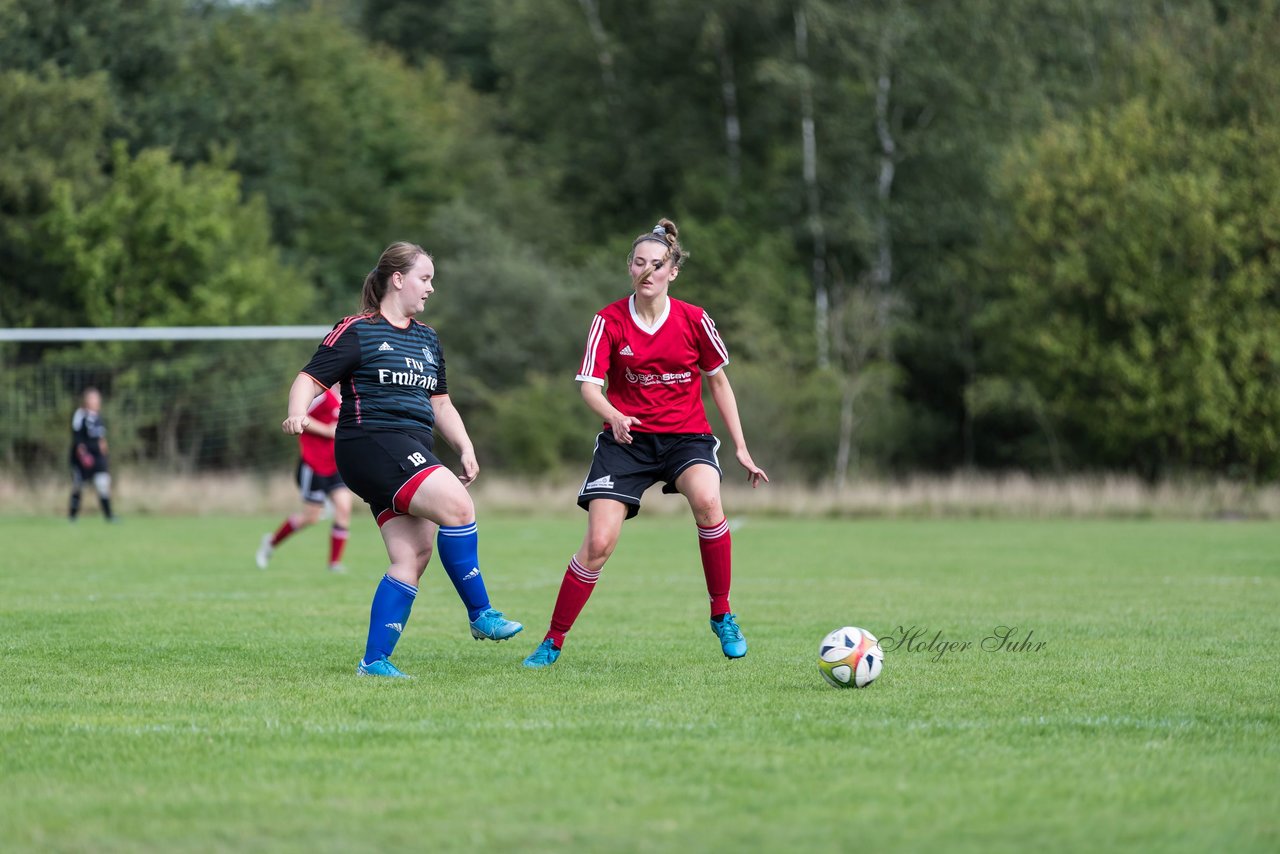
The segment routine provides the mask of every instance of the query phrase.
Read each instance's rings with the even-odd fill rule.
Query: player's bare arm
[[[769,479],[765,471],[755,464],[748,450],[742,428],[735,396],[725,370],[721,370],[707,377],[706,381],[718,409],[734,444],[736,458],[747,472],[748,481],[755,489],[761,481],[768,483]]]
[[[322,423],[314,421],[308,418],[304,428],[304,432],[326,438],[334,438],[336,434],[337,423]]]
[[[325,387],[321,385],[310,376],[304,373],[299,373],[291,387],[288,400],[288,415],[282,423],[282,430],[288,435],[300,435],[312,421],[306,414],[311,403],[317,395],[325,391]]]
[[[463,485],[468,485],[475,480],[479,472],[479,465],[470,439],[460,414],[447,394],[432,396],[431,400],[435,415],[434,429],[458,454],[463,471],[459,476],[459,480]]]
[[[615,440],[621,444],[630,444],[632,440],[630,427],[641,424],[640,419],[625,415],[616,409],[608,400],[601,386],[591,382],[580,382],[582,396],[590,409],[603,420],[609,423]]]
[[[337,426],[336,422],[330,423],[315,420],[309,417],[304,427],[305,433],[328,439],[333,439],[336,435]],[[316,397],[308,407],[308,413],[322,403],[325,396],[323,393]]]

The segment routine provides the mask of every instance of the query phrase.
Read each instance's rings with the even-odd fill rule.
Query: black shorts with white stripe
[[[643,493],[656,482],[664,482],[663,493],[676,493],[675,481],[691,465],[704,464],[713,467],[722,479],[723,473],[717,458],[720,443],[713,434],[660,434],[632,432],[632,443],[626,446],[615,441],[610,431],[603,431],[598,436],[590,470],[579,492],[577,504],[585,510],[594,499],[612,499],[628,505],[627,519],[638,514]]]
[[[330,492],[345,486],[340,474],[324,475],[317,474],[313,468],[304,461],[300,460],[296,471],[296,481],[300,489],[302,500],[307,503],[323,504]]]

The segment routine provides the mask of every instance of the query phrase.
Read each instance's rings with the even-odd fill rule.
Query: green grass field
[[[528,627],[510,644],[474,643],[452,589],[434,560],[395,660],[415,681],[356,679],[370,596],[386,561],[367,515],[354,528],[344,577],[324,572],[325,534],[313,528],[283,545],[267,573],[253,567],[252,551],[274,519],[130,518],[119,524],[0,518],[0,849],[7,851],[555,851],[1277,851],[1280,842],[1280,524],[1252,523],[751,520],[735,533],[735,606],[752,648],[746,660],[727,662],[708,628],[694,531],[688,518],[640,518],[632,523],[556,667],[527,672],[518,663],[541,638],[566,560],[580,542],[581,515],[549,518],[481,518],[481,561],[496,605]],[[864,691],[831,689],[816,673],[816,646],[825,631],[859,624],[889,640],[922,629],[914,648],[889,649],[882,679]],[[998,626],[1016,627],[1042,649],[991,651],[980,648]],[[970,649],[919,649],[938,635]]]

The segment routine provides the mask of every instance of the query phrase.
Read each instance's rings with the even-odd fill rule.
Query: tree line
[[[416,239],[436,255],[440,294],[428,309],[448,348],[454,395],[493,466],[532,475],[580,464],[582,436],[593,428],[571,382],[592,311],[629,290],[623,264],[629,241],[664,214],[678,221],[693,257],[673,294],[708,308],[729,343],[747,433],[777,470],[837,482],[856,474],[955,469],[1131,470],[1152,478],[1198,472],[1267,479],[1280,467],[1280,8],[1275,0],[912,1],[760,0],[624,3],[613,0],[371,0],[235,3],[212,0],[101,0],[90,5],[0,0],[0,326],[327,323],[354,309],[363,275],[389,240]],[[8,344],[1,352],[10,374],[48,359],[129,361],[129,348],[64,350]]]

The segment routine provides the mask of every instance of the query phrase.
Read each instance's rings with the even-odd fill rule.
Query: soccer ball
[[[866,630],[855,627],[843,627],[828,633],[821,642],[819,650],[819,670],[824,679],[833,686],[839,688],[863,688],[870,684],[880,675],[883,665],[884,655],[877,638]]]

